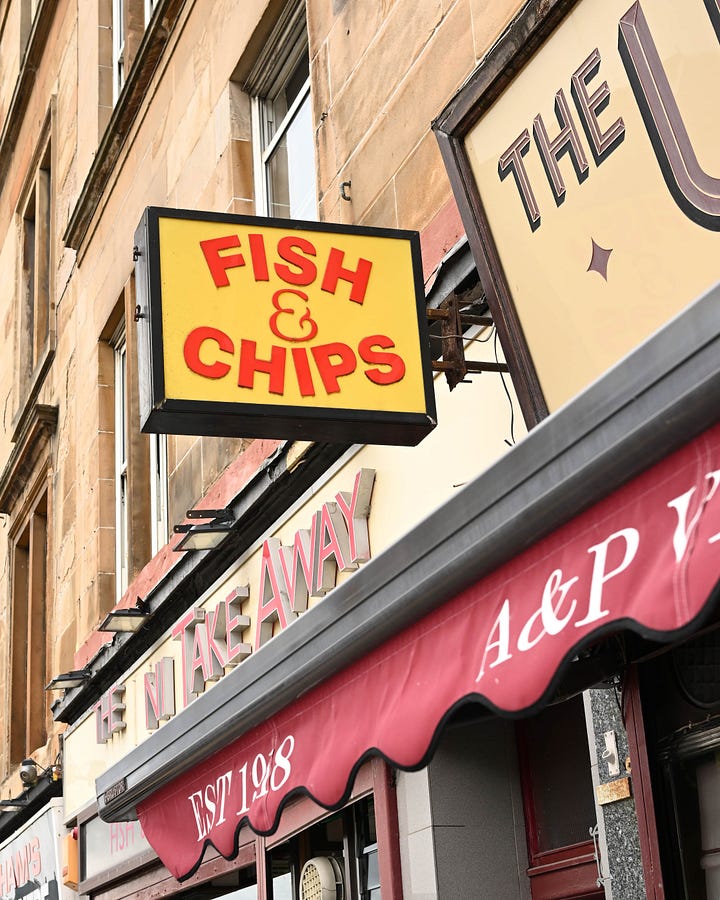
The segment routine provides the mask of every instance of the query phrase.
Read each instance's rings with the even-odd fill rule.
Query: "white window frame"
[[[118,329],[111,342],[114,355],[114,404],[115,408],[114,429],[115,440],[114,469],[115,499],[115,514],[116,600],[121,598],[129,584],[128,456],[127,447],[128,422],[127,373],[127,346],[124,322]]]
[[[20,262],[21,310],[19,321],[21,332],[18,336],[21,362],[20,395],[21,402],[39,366],[45,357],[52,339],[52,221],[53,207],[52,190],[52,146],[49,137],[43,148],[19,211],[21,226]]]
[[[129,442],[127,348],[125,323],[118,327],[111,341],[114,357],[115,445],[114,454],[115,515],[116,599],[120,599],[128,587],[130,563],[129,490]],[[167,435],[153,434],[149,436],[150,510],[150,526],[151,556],[155,555],[168,542],[168,454]]]
[[[113,105],[117,102],[125,81],[126,74],[125,69],[125,25],[123,4],[125,0],[112,0],[112,60],[113,82]]]
[[[169,522],[168,515],[168,455],[167,434],[150,434],[150,493],[151,515],[151,552],[153,556],[167,543]]]
[[[283,141],[299,113],[310,101],[311,79],[308,77],[281,121],[270,134],[270,107],[279,87],[308,53],[308,42],[304,0],[291,0],[285,6],[258,59],[243,84],[243,90],[251,96],[251,121],[253,148],[253,170],[256,214],[267,216],[271,214],[269,164],[278,145]],[[318,219],[316,188],[313,181],[314,210],[304,218]],[[317,166],[313,158],[313,180]]]
[[[269,102],[258,96],[252,96],[252,124],[253,146],[259,149],[255,155],[256,163],[254,171],[256,206],[256,214],[266,216],[270,215],[270,196],[269,163],[277,147],[285,138],[300,109],[310,100],[310,78],[308,78],[286,114],[269,139],[268,108]]]

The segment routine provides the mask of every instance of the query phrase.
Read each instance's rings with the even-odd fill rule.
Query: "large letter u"
[[[701,168],[694,151],[641,6],[638,0],[619,21],[619,50],[660,167],[668,188],[681,210],[693,221],[709,230],[720,231],[720,178],[711,177]],[[720,0],[704,0],[716,35],[720,41]]]

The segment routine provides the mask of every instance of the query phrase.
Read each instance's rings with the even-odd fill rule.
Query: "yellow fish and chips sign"
[[[436,424],[418,233],[149,207],[136,233],[136,282],[142,430],[173,433],[416,445]]]

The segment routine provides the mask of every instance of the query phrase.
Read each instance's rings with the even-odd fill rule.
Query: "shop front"
[[[410,451],[357,444],[335,456],[273,524],[194,596],[192,579],[181,585],[186,607],[135,660],[118,651],[113,680],[93,709],[73,718],[65,740],[67,771],[87,773],[66,786],[66,813],[79,823],[83,845],[140,835],[128,858],[85,852],[80,889],[93,898],[163,895],[306,900],[419,897],[432,897],[559,898],[713,897],[718,868],[714,806],[720,703],[717,693],[720,518],[720,306],[716,181],[701,169],[699,148],[718,147],[717,125],[699,109],[710,58],[717,59],[715,5],[692,3],[680,29],[670,2],[527,2],[434,124],[493,320],[498,329],[530,433],[515,446],[489,453],[486,411],[463,396],[448,419],[443,398],[434,430],[426,380],[419,379]],[[177,345],[177,358],[212,382],[244,370],[232,323]],[[228,269],[261,265],[270,239],[231,234],[218,216],[205,256],[214,285],[224,291]],[[293,353],[293,392],[310,396],[309,361],[339,365],[334,355]],[[148,409],[194,414],[150,366],[154,391]],[[280,403],[284,380],[266,401],[272,423],[304,405]],[[147,603],[156,613],[174,590],[172,572]],[[165,321],[153,314],[139,322],[151,346]],[[361,277],[338,264],[348,287]],[[381,417],[367,440],[384,440]],[[212,402],[227,403],[214,382]],[[301,450],[288,467],[303,469]]]
[[[77,897],[74,864],[77,842],[71,834],[67,833],[62,820],[63,803],[60,798],[52,800],[40,811],[31,817],[15,834],[0,845],[0,896],[5,900],[23,897],[29,900],[70,900]]]
[[[267,896],[283,896],[284,877],[297,895],[303,877],[361,885],[359,896],[373,896],[371,872],[377,871],[383,896],[396,897],[398,854],[391,772],[422,770],[454,742],[467,755],[467,737],[489,742],[497,717],[531,718],[520,728],[519,783],[539,770],[531,760],[540,734],[562,734],[557,753],[573,746],[572,697],[585,688],[620,680],[630,751],[619,772],[596,791],[597,802],[634,793],[647,894],[662,897],[661,849],[653,816],[656,756],[643,717],[655,710],[643,683],[659,664],[701,630],[714,634],[718,578],[720,437],[717,428],[719,298],[716,290],[691,306],[413,529],[336,585],[331,594],[260,646],[255,625],[255,651],[105,771],[97,780],[98,813],[108,821],[139,819],[146,837],[168,870],[180,881],[195,876],[210,859],[233,859],[254,847],[255,876]],[[567,898],[605,891],[590,835],[580,842],[566,813],[558,817],[571,836],[550,839],[535,825],[554,816],[536,803],[537,820],[529,821],[527,797],[524,808],[530,860],[518,862],[519,881],[529,876],[533,896],[548,896],[564,878]],[[709,745],[677,739],[666,754],[676,784],[680,765],[693,765],[702,784],[712,777]],[[191,665],[185,676],[199,677],[204,660],[196,637],[184,644]],[[266,546],[262,609],[276,602]],[[528,885],[508,894],[507,869],[492,886],[495,896],[524,896]],[[487,748],[477,743],[473,757],[478,778]],[[352,495],[369,476],[364,466],[356,471]],[[712,853],[703,852],[699,871],[712,871]],[[554,797],[562,803],[569,774],[558,782]],[[218,592],[229,598],[228,582]]]
[[[189,715],[204,734],[202,746],[183,754],[187,763],[198,762],[217,751],[232,751],[243,714],[234,698],[241,685],[262,698],[264,718],[309,689],[308,679],[320,684],[347,655],[349,635],[359,655],[370,649],[354,589],[351,604],[341,594],[395,544],[395,540],[447,498],[449,483],[472,477],[506,449],[499,430],[491,437],[485,433],[491,409],[504,421],[508,402],[499,379],[486,384],[486,419],[467,422],[469,394],[439,392],[441,425],[416,448],[358,445],[342,448],[321,468],[313,463],[312,446],[288,442],[264,483],[259,477],[235,502],[235,513],[249,503],[254,518],[280,506],[281,463],[307,486],[258,536],[234,554],[227,552],[204,591],[197,588],[213,557],[196,555],[194,573],[183,582],[178,572],[193,560],[189,554],[149,589],[142,607],[151,614],[143,627],[106,645],[92,666],[106,675],[106,690],[83,708],[76,692],[68,692],[55,711],[70,723],[64,737],[66,821],[78,828],[80,851],[80,891],[91,898],[177,896],[296,897],[307,862],[306,879],[342,883],[347,897],[402,897],[402,851],[397,797],[399,772],[362,746],[364,702],[341,696],[326,709],[321,697],[304,739],[290,726],[277,742],[270,732],[262,732],[243,772],[248,806],[277,796],[278,804],[263,826],[243,822],[227,804],[238,783],[235,773],[218,772],[196,792],[191,808],[195,830],[193,849],[202,848],[185,869],[157,852],[153,827],[134,817],[115,822],[103,819],[104,802],[126,798],[129,783],[123,778],[97,794],[95,779],[159,739],[151,753],[159,765],[171,750],[175,735],[185,735]],[[306,761],[330,776],[331,801],[299,787],[295,775],[301,740]],[[448,259],[438,283],[466,283],[473,269],[465,243]],[[206,719],[208,699],[221,693],[230,718],[216,730]],[[348,729],[346,703],[356,704],[355,738],[334,750],[334,736]],[[213,844],[214,827],[231,823],[222,851]],[[166,832],[179,851],[182,846],[173,821]],[[266,686],[265,678],[283,670],[281,685]],[[322,607],[332,607],[333,614],[311,622]],[[171,779],[170,769],[157,775],[158,785]],[[297,659],[308,651],[316,658],[311,665]],[[330,640],[340,655],[316,645]],[[494,352],[478,341],[474,354]],[[164,610],[171,601],[178,604],[173,615]],[[259,710],[248,705],[246,712],[253,719]],[[425,490],[417,492],[417,479],[423,477]],[[143,640],[145,649],[129,651]],[[435,465],[441,453],[446,466]]]
[[[668,383],[667,411],[646,448],[649,462],[697,434],[694,424],[676,439],[676,410],[684,403],[694,423],[697,401],[671,373],[676,342],[683,342],[700,306],[717,303],[718,243],[717,120],[702,113],[708,81],[717,73],[720,30],[717,3],[619,2],[563,1],[523,3],[469,79],[433,123],[491,310],[512,368],[528,425],[546,419],[542,426],[564,440],[556,425],[585,388],[587,397],[619,372],[626,372],[641,407],[649,398],[634,366],[649,345],[670,353],[657,361]],[[699,635],[664,650],[655,644],[624,638],[615,681],[620,714],[626,727],[646,896],[700,898],[715,896],[717,830],[714,814],[718,638],[709,601]],[[672,549],[678,563],[692,539],[687,528],[700,520],[691,500],[700,496],[699,487],[664,503],[679,516]],[[705,506],[714,502],[718,475],[713,463],[706,473]],[[607,895],[634,896],[614,874],[605,885]],[[618,761],[612,738],[596,747],[599,758]],[[668,611],[668,592],[651,592],[653,604]],[[647,510],[647,524],[659,528],[664,515]],[[603,785],[596,785],[598,804],[613,803]],[[628,612],[638,597],[639,586],[621,601]],[[628,421],[628,435],[642,446],[641,431]],[[708,560],[710,580],[717,579],[717,562]],[[628,821],[615,837],[618,844],[628,832]],[[712,395],[712,369],[708,369],[707,394]],[[612,855],[612,839],[607,835],[606,855]]]

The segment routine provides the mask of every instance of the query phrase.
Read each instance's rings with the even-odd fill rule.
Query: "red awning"
[[[144,832],[165,865],[179,879],[196,869],[209,842],[226,858],[235,854],[237,833],[244,822],[260,834],[275,830],[283,804],[291,794],[306,793],[328,809],[339,806],[347,796],[358,764],[371,753],[380,753],[398,768],[413,769],[427,761],[433,739],[446,714],[461,702],[475,700],[506,714],[519,714],[538,706],[548,696],[564,663],[602,634],[629,628],[645,636],[666,640],[694,627],[720,578],[720,425],[659,463],[491,574],[306,694],[268,720],[165,786],[136,807]]]

